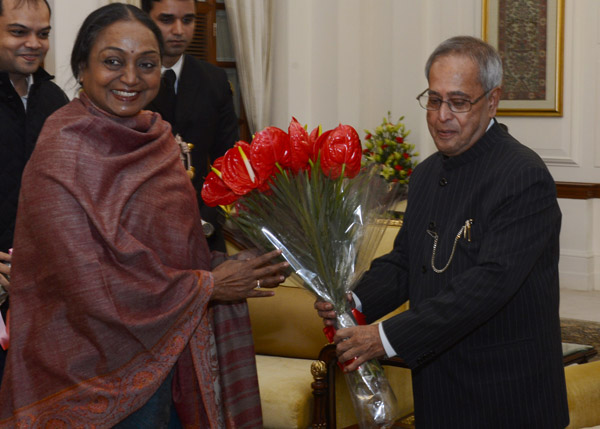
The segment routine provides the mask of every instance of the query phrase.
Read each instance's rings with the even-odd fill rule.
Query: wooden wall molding
[[[600,183],[591,183],[569,182],[556,182],[557,194],[557,198],[572,199],[589,199],[600,198]]]

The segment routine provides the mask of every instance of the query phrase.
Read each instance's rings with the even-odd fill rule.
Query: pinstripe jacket
[[[383,323],[384,331],[397,353],[412,369],[417,428],[563,428],[569,423],[560,336],[558,262],[561,215],[556,198],[555,184],[543,161],[531,150],[518,142],[496,122],[483,137],[464,153],[450,158],[436,152],[416,168],[411,178],[408,203],[403,226],[396,239],[392,252],[375,260],[355,291],[370,323],[410,299],[410,309]],[[470,227],[458,234],[469,220]],[[449,262],[446,271],[438,272]]]

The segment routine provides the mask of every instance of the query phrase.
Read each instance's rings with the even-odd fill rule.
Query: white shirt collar
[[[27,93],[23,96],[20,97],[23,103],[25,110],[27,110],[27,105],[28,95],[32,86],[34,82],[33,74],[29,74],[26,79],[27,81]],[[11,80],[11,84],[14,86],[13,82]]]
[[[161,75],[165,70],[170,69],[174,71],[176,76],[175,89],[176,93],[177,92],[179,81],[180,76],[184,60],[184,55],[181,55],[179,59],[173,66],[169,68],[165,67],[161,67]]]

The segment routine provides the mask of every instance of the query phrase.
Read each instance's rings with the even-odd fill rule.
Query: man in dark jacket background
[[[173,126],[173,135],[179,134],[184,142],[194,144],[191,153],[192,163],[196,171],[192,182],[196,190],[202,219],[212,224],[215,228],[214,233],[206,238],[212,250],[225,251],[225,243],[219,223],[217,209],[205,206],[201,198],[201,187],[208,172],[209,164],[226,152],[239,139],[239,130],[238,119],[235,112],[231,88],[224,70],[214,65],[184,53],[192,41],[195,25],[195,2],[191,0],[142,0],[141,5],[142,9],[147,12],[161,30],[164,39],[163,78],[158,96],[147,108],[158,113]],[[168,75],[172,76],[175,93],[174,100],[168,93],[167,83]]]
[[[8,305],[6,290],[9,286],[10,258],[8,251],[12,246],[15,221],[22,173],[35,145],[38,136],[47,117],[68,102],[68,98],[60,88],[50,80],[54,78],[41,67],[49,47],[50,19],[50,8],[46,0],[0,0],[0,296],[2,315],[0,323],[0,339],[5,335],[5,324]],[[4,339],[0,348],[0,383],[4,366],[7,345]]]

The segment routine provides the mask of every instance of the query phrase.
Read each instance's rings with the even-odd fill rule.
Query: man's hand
[[[380,338],[378,325],[364,325],[347,328],[338,329],[334,337],[334,342],[336,345],[336,352],[340,363],[344,364],[356,357],[356,359],[348,363],[344,368],[345,372],[353,371],[363,363],[371,359],[385,356],[385,350]]]
[[[323,300],[319,298],[314,302],[314,307],[317,311],[319,317],[323,318],[324,324],[326,326],[336,326],[336,313],[332,304]],[[347,299],[353,309],[354,307],[353,299],[351,293],[347,293]]]
[[[11,255],[6,253],[0,252],[0,285],[7,289],[10,284],[8,278],[10,274],[10,266],[2,262],[11,262]]]

